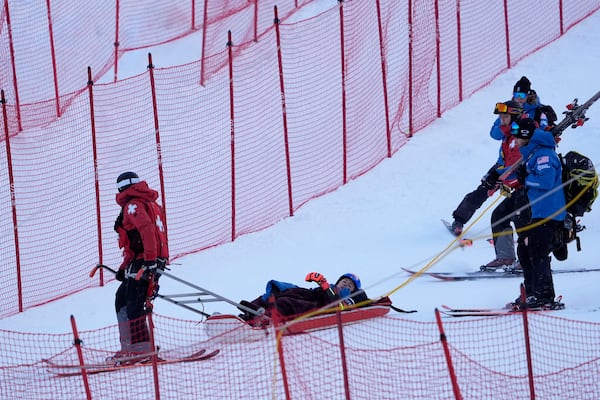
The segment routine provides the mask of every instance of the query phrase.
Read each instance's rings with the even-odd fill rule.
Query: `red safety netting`
[[[221,0],[203,0],[179,1],[149,0],[142,3],[134,0],[116,0],[109,5],[103,2],[88,3],[57,0],[30,2],[3,0],[0,15],[0,82],[12,104],[18,108],[18,130],[45,125],[63,114],[75,95],[85,88],[87,80],[87,68],[91,67],[95,80],[113,69],[114,81],[119,77],[118,66],[119,58],[126,52],[173,41],[202,30],[205,40],[197,43],[197,54],[205,58],[223,50],[227,30],[234,27],[237,44],[254,40],[266,30],[272,28],[272,12],[275,1]],[[297,1],[288,0],[280,4],[283,16],[288,16],[300,6]],[[210,76],[202,73],[203,80]]]
[[[277,332],[271,328],[254,330],[241,326],[224,329],[216,336],[208,327],[210,323],[176,319],[154,314],[153,338],[162,359],[175,361],[201,350],[221,352],[209,360],[158,364],[155,373],[152,364],[138,365],[98,374],[57,377],[57,374],[81,371],[76,366],[83,365],[89,373],[119,349],[117,325],[95,330],[60,334],[35,334],[0,330],[0,397],[15,399],[69,399],[73,398],[104,399],[140,398],[172,399],[191,398],[232,399],[300,398],[305,399],[410,399],[501,398],[519,399],[550,398],[597,399],[600,394],[598,383],[600,324],[570,320],[547,314],[528,312],[526,326],[522,314],[464,320],[441,319],[441,325],[431,322],[419,322],[392,316],[381,317],[348,325],[278,338]],[[532,340],[526,340],[525,325]],[[82,356],[80,361],[77,349],[79,343]],[[65,320],[65,332],[70,330]],[[73,367],[58,367],[51,363]]]
[[[576,11],[540,7],[540,20],[545,20],[543,13],[563,15],[554,27],[526,42],[512,40],[487,56],[474,36],[481,35],[480,2],[462,2],[459,15],[455,6],[422,0],[409,3],[383,0],[373,2],[347,1],[308,19],[286,24],[281,18],[291,13],[292,5],[282,10],[279,27],[262,25],[264,31],[256,42],[252,40],[249,18],[268,4],[238,7],[241,3],[227,3],[236,10],[210,26],[225,36],[210,38],[213,47],[220,42],[220,51],[187,65],[151,69],[145,73],[113,83],[92,85],[61,96],[62,114],[59,120],[39,109],[35,117],[45,121],[43,126],[19,130],[21,121],[8,89],[2,128],[11,138],[0,143],[5,162],[0,163],[0,182],[12,190],[0,199],[0,231],[4,233],[0,253],[4,263],[0,293],[0,316],[6,316],[104,282],[87,278],[88,270],[99,261],[117,267],[121,258],[113,226],[118,210],[115,200],[114,178],[123,171],[134,170],[158,191],[166,212],[171,259],[232,240],[242,234],[266,228],[291,215],[308,200],[331,191],[367,171],[400,148],[411,135],[508,68],[507,57],[520,58],[555,39],[558,33],[598,8],[599,2],[590,2]],[[519,1],[506,1],[507,7],[489,6],[485,11],[491,17],[484,34],[501,39],[519,23]],[[52,273],[57,257],[74,278],[67,281]],[[223,20],[242,28],[238,37],[232,28],[230,45]],[[0,29],[6,33],[7,12],[0,15]],[[22,40],[29,38],[29,31],[12,30]],[[43,102],[45,111],[57,105],[54,99]],[[203,70],[210,78],[201,85]]]

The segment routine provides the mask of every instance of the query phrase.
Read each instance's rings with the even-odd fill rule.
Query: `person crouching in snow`
[[[300,314],[329,305],[339,299],[339,305],[342,309],[364,301],[368,300],[366,293],[361,288],[361,282],[357,275],[351,273],[347,273],[340,276],[334,285],[330,285],[325,277],[317,272],[311,272],[304,277],[307,282],[315,282],[320,286],[312,289],[302,288],[290,283],[272,280],[267,283],[265,293],[250,302],[243,300],[239,303],[246,307],[257,311],[261,309],[265,309],[265,315],[270,316],[274,307],[282,317],[286,317]],[[238,315],[243,319],[250,322],[256,315],[242,309],[245,313]]]

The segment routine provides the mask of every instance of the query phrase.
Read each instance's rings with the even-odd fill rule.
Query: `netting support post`
[[[273,304],[271,317],[272,323],[275,328],[276,336],[276,347],[278,355],[281,371],[283,384],[285,395],[285,400],[291,400],[291,396],[287,374],[282,339],[285,331],[285,327],[281,323],[281,316],[276,308]],[[274,301],[274,298],[270,298],[269,301]]]
[[[340,353],[342,365],[343,378],[345,395],[345,399],[350,400],[350,391],[348,373],[347,362],[345,350],[345,344],[344,340],[342,319],[341,314],[341,310],[337,309],[336,313],[337,327],[339,339],[340,347]]]
[[[23,296],[21,270],[19,238],[17,218],[15,186],[12,160],[12,156],[8,123],[8,114],[4,89],[1,92],[0,101],[2,108],[2,113],[3,117],[6,153],[7,169],[8,173],[11,204],[13,228],[13,235],[15,247],[16,265],[17,291],[19,313],[24,311],[23,302]]]
[[[457,37],[457,66],[458,70],[457,72],[458,80],[459,102],[463,102],[463,83],[462,60],[462,43],[461,28],[460,5],[460,0],[456,0],[456,15]]]
[[[344,35],[343,0],[338,0],[339,8],[340,30],[340,46],[341,68],[341,85],[342,91],[341,95],[342,99],[342,137],[343,179],[342,181],[344,185],[348,182],[347,175],[347,121],[346,98],[346,75]]]
[[[564,11],[563,4],[563,0],[559,0],[559,12],[560,30],[560,36],[562,37],[564,34],[564,20],[563,9]]]
[[[56,106],[56,115],[58,119],[61,115],[60,106],[60,99],[58,83],[58,78],[56,57],[56,53],[55,49],[52,22],[51,9],[50,0],[46,0],[48,22],[49,38],[51,54],[53,74],[54,80],[55,102]]]
[[[86,394],[86,399],[91,400],[92,396],[88,378],[87,370],[86,370],[83,357],[83,353],[81,347],[82,342],[79,337],[75,319],[73,315],[70,316],[71,325],[74,337],[74,341],[73,343],[76,349],[79,362],[81,369],[81,374]]]
[[[236,187],[235,174],[235,120],[234,97],[233,63],[232,47],[233,47],[231,31],[228,31],[228,38],[227,42],[228,56],[229,86],[230,125],[230,141],[231,175],[231,241],[234,241],[236,237],[236,196],[235,185]]]
[[[440,341],[442,345],[451,381],[453,392],[456,400],[462,400],[462,397],[455,372],[450,352],[442,322],[440,312],[436,307],[435,311],[435,315],[438,327],[440,334]]]
[[[504,14],[505,36],[506,56],[506,60],[507,64],[506,65],[507,69],[511,68],[510,45],[509,23],[508,12],[508,0],[504,0]]]
[[[116,82],[118,79],[118,68],[119,48],[120,44],[119,39],[119,31],[120,9],[120,0],[115,0],[115,29],[114,52],[114,73],[113,82]]]
[[[280,91],[280,95],[282,110],[282,118],[283,128],[286,165],[288,200],[289,217],[294,215],[293,198],[293,189],[291,175],[291,166],[289,146],[289,138],[285,92],[284,76],[283,71],[281,46],[280,25],[280,21],[278,17],[278,11],[277,6],[274,6],[274,22],[276,35],[277,51]]]
[[[95,190],[97,228],[98,242],[98,255],[99,263],[103,264],[102,234],[101,217],[100,194],[97,145],[96,134],[95,117],[93,95],[93,84],[91,67],[88,66],[87,72],[88,74],[88,81],[87,83],[89,98],[91,133],[92,144]],[[100,268],[99,281],[100,286],[104,286],[104,272],[102,268]]]
[[[196,30],[196,20],[195,16],[196,10],[196,0],[191,0],[191,30],[194,31]]]
[[[382,77],[382,83],[384,102],[386,129],[387,153],[388,158],[392,157],[391,140],[391,134],[389,112],[389,104],[387,82],[386,56],[382,22],[381,7],[380,0],[376,0],[379,40]]]
[[[413,132],[414,128],[413,123],[413,59],[413,35],[412,2],[414,0],[407,0],[407,4],[408,10],[407,9],[408,39],[408,120],[409,118],[408,138],[412,137]]]
[[[161,199],[161,204],[163,213],[164,221],[163,220],[164,226],[165,238],[168,243],[168,216],[166,204],[166,197],[164,180],[164,176],[162,156],[162,149],[160,135],[159,120],[158,111],[156,90],[154,74],[154,67],[151,52],[148,55],[148,66],[150,82],[152,101],[154,121],[155,135],[158,168],[160,185]]]
[[[524,337],[526,352],[527,362],[528,376],[528,380],[530,392],[530,399],[533,400],[535,399],[535,390],[534,383],[533,366],[532,359],[530,338],[529,334],[528,315],[528,311],[526,306],[522,312]],[[520,286],[521,302],[523,304],[527,304],[526,294],[526,290],[523,282]]]
[[[149,335],[152,352],[152,364],[153,376],[155,395],[155,400],[160,400],[160,393],[159,378],[157,360],[157,356],[155,340],[154,331],[154,325],[152,315],[152,311],[148,311],[146,315],[148,326]]]
[[[23,130],[20,112],[20,103],[18,87],[18,83],[16,69],[15,57],[14,44],[12,32],[12,28],[9,11],[8,0],[4,0],[4,11],[6,20],[9,43],[12,70],[13,86],[14,93],[15,97],[15,108],[16,118],[18,126],[18,132]]]
[[[434,4],[435,26],[435,36],[436,58],[436,69],[437,103],[437,116],[439,119],[442,115],[441,114],[441,70],[440,47],[440,35],[439,12],[439,0],[435,0]]]
[[[208,0],[204,0],[203,20],[202,31],[203,29],[202,38],[201,49],[200,72],[200,85],[204,87],[205,85],[205,63],[206,43],[208,20]]]
[[[254,42],[258,42],[258,1],[260,0],[253,0],[254,4],[254,12],[253,24],[254,26],[253,33],[254,39],[253,37]]]

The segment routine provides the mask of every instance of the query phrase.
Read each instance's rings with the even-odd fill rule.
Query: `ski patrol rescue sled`
[[[307,317],[297,316],[285,319],[279,323],[273,324],[271,318],[258,316],[250,323],[235,315],[229,314],[218,314],[208,317],[204,323],[205,331],[208,336],[225,342],[256,341],[263,339],[273,330],[281,329],[283,335],[301,334],[335,327],[340,323],[344,326],[350,324],[386,315],[390,311],[392,303],[389,297],[384,297],[372,303],[361,307],[352,307],[341,310],[332,308],[321,312],[314,311],[306,313]]]
[[[274,326],[270,317],[264,315],[264,308],[258,311],[180,278],[164,270],[160,270],[156,273],[196,290],[196,292],[183,294],[155,294],[156,297],[201,315],[207,319],[202,324],[208,337],[224,342],[255,341],[263,339],[269,332],[271,328],[282,329],[285,335],[305,333],[337,326],[338,322],[338,311],[342,325],[349,324],[385,315],[392,309],[401,312],[412,312],[399,309],[392,306],[392,301],[386,296],[361,306],[346,306],[343,311],[336,307],[325,310],[315,310],[304,314],[282,319]],[[257,317],[248,322],[233,314],[215,314],[211,315],[190,305],[194,303],[204,303],[206,302],[226,302]],[[102,264],[97,264],[89,274],[92,278],[98,269],[104,269],[116,275],[116,270]],[[304,319],[302,315],[308,316]]]

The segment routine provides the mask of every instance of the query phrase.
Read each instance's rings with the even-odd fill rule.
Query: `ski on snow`
[[[444,272],[422,272],[421,274],[425,276],[429,276],[444,281],[458,281],[473,280],[486,279],[505,278],[522,277],[522,272],[519,270],[501,270],[497,271],[478,271],[462,273]],[[553,274],[571,273],[594,272],[600,271],[600,268],[573,268],[569,269],[560,269],[552,270]],[[402,268],[406,272],[413,275],[419,273],[418,271]]]
[[[59,377],[80,376],[84,367],[87,375],[98,374],[102,373],[128,369],[135,367],[152,366],[152,362],[143,363],[137,362],[133,362],[122,365],[117,365],[109,363],[89,364],[83,366],[77,365],[70,365],[60,364],[48,359],[41,360],[48,366],[47,371],[55,376]],[[174,359],[157,359],[157,365],[184,363],[202,361],[211,359],[220,353],[219,349],[213,351],[208,353],[206,349],[202,349],[188,356]]]
[[[515,314],[522,312],[523,310],[512,307],[508,305],[503,308],[453,308],[446,305],[442,305],[440,311],[442,314],[453,317],[486,316],[497,316]],[[527,308],[527,312],[541,312],[554,311],[564,309],[564,304],[559,301],[553,306]]]

